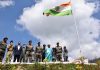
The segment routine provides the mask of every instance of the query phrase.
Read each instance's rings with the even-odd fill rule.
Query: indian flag
[[[48,9],[43,12],[43,15],[50,16],[48,15],[55,16],[63,16],[72,15],[72,13],[71,2],[67,2],[65,3],[64,3],[51,9]]]

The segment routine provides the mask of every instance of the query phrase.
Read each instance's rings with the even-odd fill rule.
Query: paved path
[[[59,63],[64,64],[72,64],[72,62],[38,62],[38,64],[61,64]],[[8,64],[36,64],[34,63],[36,62],[32,63],[21,63],[17,62],[13,63],[14,62]],[[83,63],[86,65],[98,65],[95,63]],[[2,64],[1,62],[0,64]],[[7,64],[9,63],[5,63]]]

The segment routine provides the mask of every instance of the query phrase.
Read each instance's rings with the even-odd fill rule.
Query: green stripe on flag
[[[48,9],[50,10],[45,10],[44,13],[47,14],[54,16],[61,16],[72,15],[72,10],[68,10],[60,12],[58,12],[53,9]]]

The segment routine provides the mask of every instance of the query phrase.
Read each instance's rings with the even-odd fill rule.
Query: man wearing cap
[[[37,44],[35,51],[36,57],[36,62],[41,62],[42,60],[42,48],[40,42],[38,42],[38,46]]]
[[[14,46],[13,48],[14,44],[13,46],[13,41],[11,40],[9,45],[7,47],[7,52],[6,61],[7,63],[11,62],[11,61],[13,50]]]
[[[63,57],[65,62],[68,61],[68,51],[66,47],[67,46],[64,46],[63,51]]]
[[[32,53],[34,50],[32,45],[32,41],[31,40],[27,43],[29,44],[26,46],[26,61],[27,63],[29,59],[29,62],[32,62]]]
[[[59,44],[59,42],[57,42],[56,47],[56,59],[57,61],[61,61],[62,57],[62,48]]]
[[[8,38],[7,37],[3,38],[3,39],[0,43],[0,61],[1,63],[4,57],[7,45],[7,42]]]
[[[25,58],[26,50],[26,44],[23,44],[22,47],[22,51],[20,57],[20,62],[25,62]]]

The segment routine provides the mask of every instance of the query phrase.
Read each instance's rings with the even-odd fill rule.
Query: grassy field
[[[78,64],[61,64],[63,63],[57,64],[40,64],[36,63],[34,64],[3,64],[5,65],[0,64],[0,70],[100,70],[100,65],[99,64],[97,65],[92,65]]]

